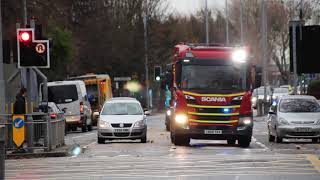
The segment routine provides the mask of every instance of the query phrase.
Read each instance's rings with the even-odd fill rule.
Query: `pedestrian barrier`
[[[5,130],[5,126],[1,125],[0,126],[0,180],[3,180],[5,175],[5,164],[4,166],[5,162],[5,133],[4,135]]]
[[[65,127],[65,119],[54,119],[53,121],[47,113],[33,113],[31,114],[20,115],[4,114],[0,114],[0,125],[4,126],[4,142],[6,151],[24,151],[33,152],[37,149],[42,149],[45,151],[49,151],[56,148],[64,145]]]

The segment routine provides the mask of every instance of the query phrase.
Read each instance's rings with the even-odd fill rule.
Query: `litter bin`
[[[4,180],[5,172],[4,173],[5,169],[5,126],[0,126],[0,180]]]

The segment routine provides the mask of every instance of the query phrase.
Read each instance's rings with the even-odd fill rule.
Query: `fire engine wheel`
[[[190,139],[189,137],[179,136],[175,135],[173,141],[175,142],[172,142],[176,145],[181,146],[189,146],[190,144]]]
[[[235,145],[236,141],[235,139],[228,139],[227,141],[228,145]]]
[[[251,136],[243,136],[245,137],[240,137],[238,140],[239,146],[245,148],[250,146],[251,140]]]

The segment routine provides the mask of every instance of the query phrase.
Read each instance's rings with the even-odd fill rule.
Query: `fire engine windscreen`
[[[181,71],[181,80],[178,86],[183,89],[192,90],[212,89],[213,90],[225,90],[236,91],[243,90],[242,83],[241,75],[242,71],[230,65],[221,65],[217,66],[209,65],[211,66],[205,65],[207,66],[201,65],[183,65]]]

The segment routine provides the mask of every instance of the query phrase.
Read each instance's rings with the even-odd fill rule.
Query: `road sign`
[[[12,128],[13,126],[13,140],[17,147],[20,147],[23,143],[25,140],[25,119],[24,115],[13,115]]]
[[[37,52],[41,54],[45,52],[46,50],[46,48],[44,44],[40,43],[35,45],[37,46],[35,48]]]

